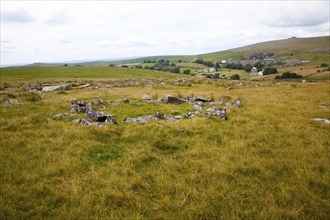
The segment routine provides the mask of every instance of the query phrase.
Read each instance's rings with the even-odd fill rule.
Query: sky
[[[54,62],[78,60],[95,60],[142,56],[165,55],[193,55],[224,50],[259,42],[297,37],[330,36],[329,12],[330,4],[328,0],[322,1],[191,1],[50,1],[17,1],[1,0],[0,61],[0,65],[17,64],[27,64],[37,62]]]

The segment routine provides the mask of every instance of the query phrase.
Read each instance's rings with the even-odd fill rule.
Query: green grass
[[[190,70],[190,74],[194,75],[198,73],[197,72],[195,68],[180,68],[180,73],[182,73],[186,70]]]
[[[239,82],[203,80],[198,83],[186,86],[102,88],[98,90],[71,90],[64,93],[52,92],[41,94],[42,100],[25,99],[30,94],[17,87],[8,88],[2,93],[18,99],[23,103],[16,105],[0,105],[0,158],[1,175],[0,180],[0,219],[74,219],[78,218],[107,219],[328,219],[330,215],[330,202],[329,125],[309,120],[314,117],[329,118],[329,110],[317,107],[321,105],[329,105],[329,82],[310,83],[282,82],[280,86],[270,81],[262,82],[243,81],[244,88],[225,90]],[[189,95],[200,96],[217,100],[242,99],[242,108],[228,110],[229,120],[224,122],[218,119],[201,118],[171,123],[160,121],[151,122],[145,125],[126,124],[120,121],[126,117],[136,117],[160,111],[166,114],[176,110],[181,114],[192,110],[192,106],[187,104],[174,105],[158,104],[149,104],[139,101],[143,94],[161,98],[168,94],[185,97]],[[79,100],[105,99],[118,100],[128,97],[134,104],[110,105],[110,109],[100,111],[114,113],[120,124],[101,128],[80,125],[64,120],[49,120],[54,114],[69,113],[70,101],[73,97]],[[17,72],[6,72],[3,76],[8,80],[24,80],[23,68]],[[28,80],[39,79],[52,80],[57,71],[50,69],[49,78],[40,73]],[[95,71],[96,76],[102,76],[101,72]],[[86,77],[93,68],[81,76]],[[184,132],[177,131],[184,127]],[[84,117],[80,114],[74,117]]]
[[[59,79],[95,79],[100,78],[104,79],[113,78],[158,78],[163,77],[172,78],[180,76],[178,74],[173,74],[157,71],[144,70],[128,68],[101,67],[90,67],[68,66],[67,67],[61,66],[49,66],[45,67],[29,67],[7,68],[1,68],[0,76],[1,82],[16,81],[26,81],[37,80],[52,79],[50,80]]]

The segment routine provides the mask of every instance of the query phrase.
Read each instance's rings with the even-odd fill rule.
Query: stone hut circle
[[[162,120],[170,123],[172,122],[176,122],[187,119],[193,119],[203,117],[213,119],[217,118],[225,122],[228,118],[227,111],[230,108],[240,108],[241,104],[241,100],[237,100],[230,102],[216,102],[200,96],[194,97],[189,96],[185,98],[180,98],[170,95],[164,97],[154,101],[149,95],[145,94],[141,97],[141,101],[149,104],[154,103],[163,104],[178,105],[185,103],[191,105],[191,110],[181,115],[176,115],[177,111],[173,110],[171,114],[167,115],[160,112],[156,112],[151,115],[147,115],[135,118],[128,115],[120,122],[116,120],[113,114],[107,114],[94,108],[108,109],[110,105],[120,105],[120,103],[135,104],[126,98],[117,102],[112,100],[108,100],[101,99],[88,102],[82,100],[72,99],[70,102],[70,114],[65,113],[54,115],[52,119],[55,120],[61,119],[70,120],[75,123],[83,125],[90,125],[98,127],[103,127],[109,124],[129,123],[138,124],[146,124],[150,121]],[[76,119],[71,116],[83,116]]]

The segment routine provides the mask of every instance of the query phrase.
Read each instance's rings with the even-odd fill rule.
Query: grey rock
[[[203,97],[198,96],[194,99],[195,103],[197,101],[206,102],[210,102],[210,100]]]
[[[166,85],[163,81],[162,83],[161,81],[160,86],[166,86]]]
[[[78,113],[85,113],[87,109],[85,106],[79,106],[78,104]]]
[[[156,112],[154,116],[155,117],[159,119],[165,119],[165,115],[161,113],[157,112]]]
[[[312,120],[324,123],[329,124],[330,124],[330,120],[329,119],[315,118],[310,119]]]
[[[147,122],[147,120],[143,118],[140,117],[136,119],[136,123],[139,124],[146,124]]]
[[[201,106],[203,106],[203,102],[199,101],[195,101],[195,104]]]
[[[125,103],[129,103],[129,99],[126,98],[119,101],[120,102]]]
[[[108,115],[105,121],[106,124],[118,124],[118,122],[112,117],[114,116]]]
[[[168,94],[165,98],[165,103],[172,104],[179,104],[184,103],[187,101],[183,99],[182,99],[169,95]]]
[[[144,117],[144,120],[149,121],[154,120],[158,120],[158,117],[156,117],[153,115],[148,115]]]
[[[107,118],[108,116],[102,112],[98,111],[88,111],[84,114],[86,115],[86,119],[90,121],[99,122],[104,122]]]
[[[74,123],[76,123],[84,125],[89,125],[92,123],[88,121],[89,120],[78,118],[80,119],[73,120]]]
[[[178,119],[174,119],[176,118],[172,116],[165,116],[165,120],[168,122],[176,122],[177,120]]]
[[[241,104],[241,101],[239,100],[235,100],[237,101],[228,102],[226,103],[226,107],[229,108],[234,107],[235,108],[239,108]]]
[[[186,118],[191,119],[197,118],[197,116],[195,116],[192,112],[187,112],[189,113],[182,115]]]
[[[71,105],[78,105],[78,103],[77,99],[72,99],[70,102]]]
[[[132,123],[136,123],[137,119],[135,118],[125,118],[124,117],[123,122]]]
[[[70,108],[70,113],[75,114],[79,113],[78,112],[78,105],[71,105]]]
[[[194,100],[195,99],[191,96],[187,96],[186,99],[188,102],[193,102]]]
[[[203,107],[199,105],[195,105],[197,104],[193,105],[193,108],[198,111],[202,111],[203,109]]]
[[[144,94],[141,98],[141,100],[146,101],[151,101],[152,100],[150,96],[146,94]]]
[[[77,87],[78,88],[80,89],[89,87],[91,85],[88,83],[86,84],[84,84]]]
[[[94,90],[98,90],[99,88],[99,86],[93,86],[89,89]]]
[[[59,113],[61,114],[57,114],[52,117],[52,119],[57,120],[59,119],[72,120],[72,116],[71,118],[68,114],[64,113]]]
[[[179,128],[178,131],[180,132],[184,132],[184,128]]]
[[[1,100],[0,104],[4,105],[13,104],[19,104],[19,101],[15,99],[6,99],[2,101]]]
[[[42,88],[42,91],[45,92],[60,90],[64,91],[66,90],[70,90],[71,88],[71,86],[69,85],[62,85],[58,86],[46,86]]]
[[[180,120],[184,117],[179,115],[178,116],[174,116],[174,117],[176,120]]]
[[[91,103],[87,103],[86,106],[86,112],[91,111],[93,111],[93,107]]]

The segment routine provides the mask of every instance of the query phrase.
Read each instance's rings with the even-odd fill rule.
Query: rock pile
[[[168,95],[157,102],[168,104],[176,104],[187,103],[192,105],[192,111],[178,116],[179,111],[173,109],[172,114],[168,115],[158,112],[152,115],[148,115],[141,117],[134,118],[129,116],[122,121],[126,123],[145,124],[150,121],[163,120],[167,122],[175,122],[179,121],[183,119],[194,119],[200,117],[214,118],[218,118],[222,120],[227,120],[227,109],[232,107],[239,108],[241,104],[241,100],[237,100],[230,102],[225,103],[221,102],[212,102],[211,100],[201,97],[188,97],[184,99]],[[101,105],[105,103],[115,104],[126,103],[130,103],[128,99],[123,99],[119,102],[111,101],[112,100],[107,101],[102,99],[96,100],[91,101],[93,102],[78,101],[77,99],[72,99],[70,102],[70,113],[73,114],[84,113],[86,118],[80,118],[73,120],[74,123],[78,123],[84,125],[91,125],[99,127],[105,126],[107,124],[118,124],[118,123],[112,114],[106,114],[101,111],[94,110],[92,105]],[[65,114],[58,114],[53,116],[53,119],[59,119],[72,120],[72,117],[64,113]],[[150,96],[146,94],[140,99],[149,103],[154,102]],[[226,105],[223,107],[219,107],[219,105]]]

